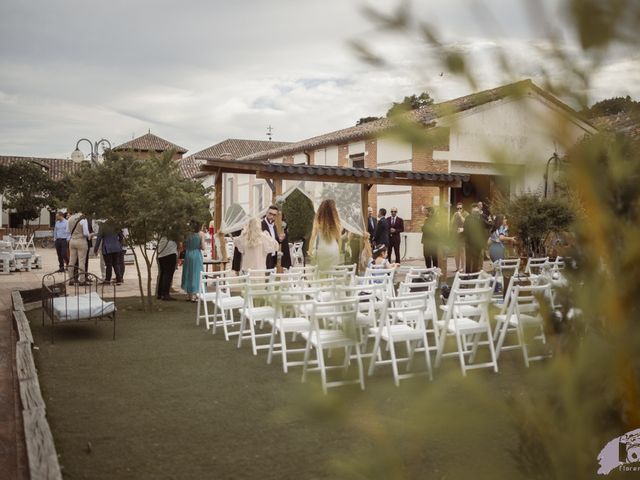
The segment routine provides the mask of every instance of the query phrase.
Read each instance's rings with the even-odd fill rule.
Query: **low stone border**
[[[18,340],[16,344],[16,369],[18,377],[23,419],[24,431],[31,480],[62,480],[62,475],[52,434],[46,416],[46,406],[41,393],[37,372],[32,354],[33,338],[29,323],[25,313],[25,307],[19,291],[12,291],[13,316],[18,336]]]

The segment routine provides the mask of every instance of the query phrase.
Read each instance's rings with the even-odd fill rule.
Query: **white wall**
[[[400,143],[387,139],[379,139],[377,142],[377,164],[378,168],[384,168],[396,170],[412,171],[412,145],[405,143]],[[385,208],[389,214],[390,209],[395,206],[398,210],[398,214],[402,219],[411,220],[412,202],[411,187],[394,185],[377,185],[377,204],[378,208]]]
[[[543,176],[547,161],[555,150],[559,155],[564,154],[561,142],[553,136],[562,134],[562,141],[571,145],[592,131],[588,126],[576,123],[565,111],[536,94],[532,94],[519,101],[504,99],[458,115],[454,124],[446,120],[439,121],[439,125],[451,127],[449,151],[434,151],[434,159],[449,161],[449,171],[456,173],[503,175],[509,170],[494,163],[496,159],[502,160],[502,165],[516,168],[509,171],[515,175],[511,187],[512,194],[517,194],[525,190],[540,191],[544,188]],[[474,162],[473,166],[465,165],[466,162]]]
[[[413,153],[411,144],[405,143],[401,143],[387,139],[382,138],[377,140],[377,164],[378,168],[384,168],[398,170],[404,170],[408,171],[412,170],[412,159]]]
[[[326,148],[316,150],[314,153],[314,165],[333,166],[338,166],[338,146],[331,146]]]

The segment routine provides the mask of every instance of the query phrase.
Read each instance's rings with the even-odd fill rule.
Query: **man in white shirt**
[[[70,255],[69,264],[73,272],[73,281],[83,283],[86,281],[85,272],[85,264],[88,252],[88,240],[91,235],[88,228],[88,224],[86,219],[82,213],[78,212],[69,217],[68,228],[70,238],[69,247]]]
[[[270,236],[282,244],[286,237],[282,232],[277,232],[275,221],[279,211],[278,207],[272,204],[269,208],[265,217],[262,221],[262,230],[268,232]],[[266,268],[269,269],[275,268],[277,263],[277,253],[273,253],[268,255],[266,259]]]

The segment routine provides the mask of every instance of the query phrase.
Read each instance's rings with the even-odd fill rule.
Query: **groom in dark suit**
[[[403,219],[397,216],[397,208],[393,207],[391,210],[391,216],[387,220],[389,224],[389,238],[390,244],[389,261],[392,263],[400,263],[400,253],[401,233],[404,232],[404,226]],[[396,260],[392,260],[391,255],[393,252]]]
[[[281,249],[284,253],[286,247],[288,251],[288,243],[285,243],[286,237],[284,233],[278,232],[275,223],[279,210],[276,205],[271,205],[267,211],[265,218],[261,221],[262,230],[268,232],[270,236],[278,241],[281,245]],[[277,252],[272,254],[268,254],[266,258],[266,268],[271,269],[275,268],[277,263]]]
[[[387,213],[385,208],[381,208],[379,211],[379,216],[377,224],[374,235],[374,241],[375,245],[385,245],[388,251],[390,246],[389,239],[389,226],[387,221],[386,214]]]

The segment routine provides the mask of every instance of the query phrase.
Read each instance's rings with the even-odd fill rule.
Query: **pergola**
[[[222,174],[226,173],[245,174],[254,174],[257,178],[265,179],[272,191],[272,199],[274,203],[277,197],[282,194],[282,180],[360,184],[363,214],[363,218],[367,219],[368,191],[374,185],[394,185],[428,187],[437,187],[439,191],[440,202],[443,206],[446,202],[447,188],[461,188],[462,181],[469,181],[469,175],[441,173],[419,172],[385,169],[355,168],[334,166],[279,164],[262,161],[239,161],[227,159],[195,159],[201,161],[200,167],[201,175],[215,174],[215,205],[214,220],[216,231],[220,230],[222,219]]]

